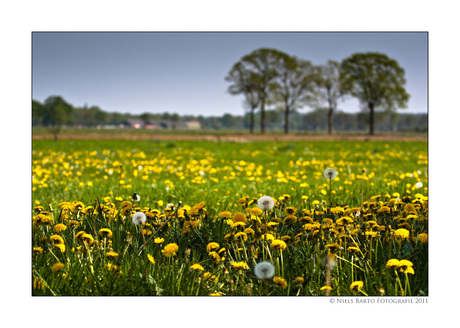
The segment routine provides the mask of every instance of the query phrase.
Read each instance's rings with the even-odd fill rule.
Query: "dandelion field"
[[[306,296],[339,295],[375,296],[428,295],[428,171],[427,142],[342,141],[253,142],[249,143],[200,141],[58,140],[32,140],[32,295],[225,295],[232,296],[293,295]]]

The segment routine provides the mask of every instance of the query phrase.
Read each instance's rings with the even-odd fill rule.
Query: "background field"
[[[45,140],[33,140],[33,169],[34,185],[33,200],[39,200],[45,203],[73,200],[91,202],[97,197],[107,196],[109,192],[117,193],[120,165],[122,166],[122,183],[119,194],[125,198],[136,192],[142,196],[142,202],[146,204],[160,200],[171,202],[181,201],[191,204],[203,201],[221,202],[219,210],[236,201],[239,196],[249,195],[254,198],[267,193],[276,197],[286,193],[293,193],[293,200],[299,200],[302,195],[321,200],[328,198],[320,191],[326,188],[326,181],[321,173],[328,167],[334,167],[340,172],[333,184],[341,202],[354,206],[359,205],[361,182],[357,177],[363,169],[367,169],[365,189],[367,198],[375,194],[398,192],[403,195],[419,181],[424,185],[422,192],[427,192],[427,142],[397,142],[393,141],[365,142],[344,141],[286,142],[251,142],[177,141],[63,140],[56,142]],[[173,187],[166,190],[170,180]]]

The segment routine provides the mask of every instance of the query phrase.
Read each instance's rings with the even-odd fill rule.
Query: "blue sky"
[[[411,96],[407,109],[399,112],[418,113],[427,113],[427,71],[428,33],[374,33],[318,32],[314,33],[272,32],[253,33],[208,32],[118,33],[50,33],[33,32],[32,37],[32,98],[42,102],[50,95],[60,95],[74,106],[97,106],[108,112],[129,112],[134,114],[171,112],[196,115],[221,115],[225,113],[240,115],[244,113],[243,96],[232,96],[227,91],[229,84],[224,78],[234,64],[243,56],[261,47],[274,48],[310,61],[314,64],[323,64],[330,59],[339,61],[357,52],[381,52],[396,60],[406,70],[406,89]],[[351,98],[339,104],[339,109],[349,112],[360,111],[359,101]],[[306,112],[313,109],[306,107],[301,112]]]

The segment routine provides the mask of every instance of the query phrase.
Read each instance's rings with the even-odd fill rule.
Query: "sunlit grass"
[[[423,142],[280,142],[228,143],[175,141],[171,142],[131,141],[37,141],[33,142],[32,164],[33,188],[33,295],[327,295],[415,295],[428,293],[427,234],[427,144]],[[274,264],[276,272],[272,280],[259,280],[254,272],[255,265],[263,260]],[[257,205],[258,198],[270,195],[277,204],[271,209],[263,212]],[[405,266],[387,267],[390,259],[411,261],[413,273]],[[135,225],[131,217],[139,212],[145,214],[146,223]],[[339,174],[331,181],[324,177],[325,168],[334,168]],[[216,249],[208,250],[210,243],[217,243]],[[141,199],[132,199],[135,192]],[[329,266],[330,278],[326,277]]]

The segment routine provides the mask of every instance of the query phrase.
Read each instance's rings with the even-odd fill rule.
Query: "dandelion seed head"
[[[146,215],[142,212],[136,212],[132,217],[132,222],[136,225],[140,225],[146,222]]]
[[[335,169],[331,168],[327,168],[324,172],[324,176],[328,179],[333,179],[337,176],[338,172]]]
[[[269,262],[264,261],[257,264],[254,270],[254,272],[258,279],[270,279],[274,276],[275,272],[275,267]]]
[[[261,210],[266,211],[270,210],[274,207],[275,203],[273,198],[269,196],[263,196],[261,197],[260,197],[257,203],[258,206]]]

